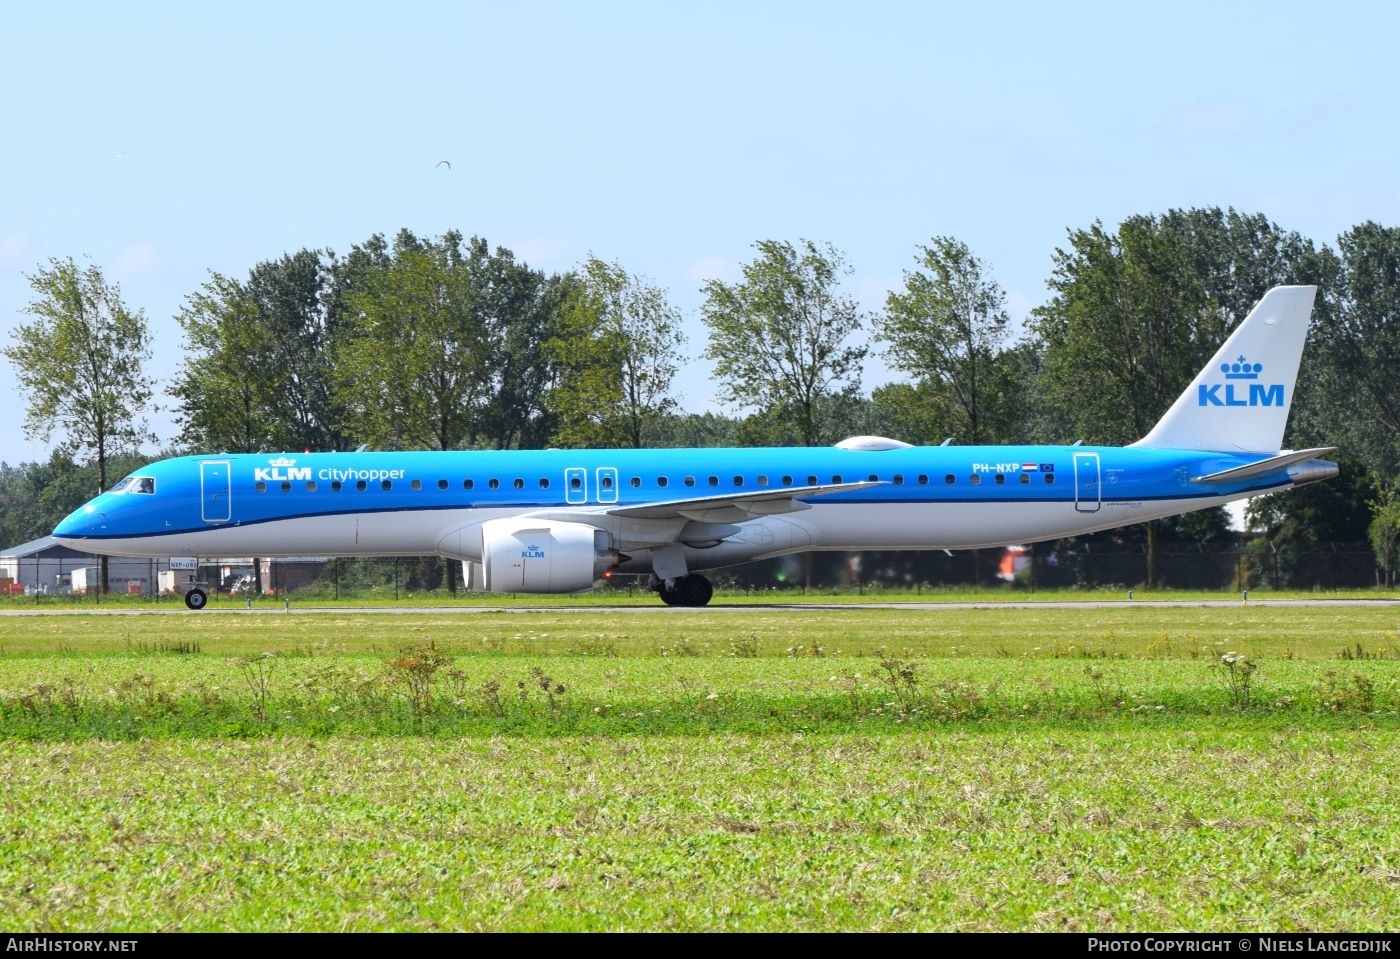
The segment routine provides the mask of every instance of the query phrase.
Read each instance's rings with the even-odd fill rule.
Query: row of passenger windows
[[[930,477],[926,474],[918,474],[907,485],[929,486]],[[603,490],[613,490],[614,482],[613,476],[605,475],[599,481]],[[569,485],[572,490],[581,490],[583,483],[581,476],[569,476]],[[1046,485],[1054,484],[1056,475],[1052,472],[1037,473]],[[975,486],[982,483],[984,474],[975,472],[969,475],[968,482]],[[906,485],[906,476],[896,473],[889,480],[896,486]],[[526,480],[517,477],[509,482],[515,490],[525,489]],[[755,478],[757,487],[770,486],[769,476],[761,474]],[[744,487],[747,479],[740,474],[732,477],[733,487]],[[781,488],[794,487],[794,477],[786,475],[781,478]],[[492,478],[486,481],[486,488],[493,490],[501,488],[501,480]],[[1002,473],[991,474],[996,485],[1006,484],[1007,475]],[[685,487],[697,486],[697,477],[686,476],[681,480]],[[1026,485],[1031,482],[1032,472],[1019,473],[1019,483]],[[462,488],[469,491],[475,490],[475,479],[463,479]],[[537,482],[540,489],[547,490],[552,486],[548,478],[540,477]],[[334,492],[341,492],[344,484],[337,480],[329,483],[329,489]],[[718,487],[721,479],[716,475],[707,477],[707,486]],[[670,478],[658,475],[656,482],[657,487],[668,487]],[[807,486],[819,486],[819,480],[814,474],[805,477]],[[353,486],[358,491],[365,491],[368,487],[367,481],[358,479]],[[957,481],[954,473],[944,475],[944,485],[954,485]],[[830,485],[839,485],[845,481],[840,473],[831,476]],[[422,489],[422,480],[415,479],[409,482],[409,488],[416,491]],[[641,476],[631,476],[630,487],[640,488],[642,484]],[[379,485],[385,492],[394,488],[392,480],[382,480]],[[281,492],[290,492],[294,486],[289,480],[280,483]],[[319,487],[317,481],[305,481],[306,491],[316,491]],[[436,484],[439,490],[447,490],[451,484],[445,479],[439,479]],[[254,485],[257,492],[265,492],[269,485],[265,482],[259,481]],[[879,477],[872,473],[867,480],[878,483]]]

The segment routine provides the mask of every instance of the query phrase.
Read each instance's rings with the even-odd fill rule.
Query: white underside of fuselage
[[[688,568],[702,570],[804,551],[967,549],[1023,544],[1115,528],[1259,495],[1255,493],[1142,502],[1104,501],[1091,511],[1070,502],[814,503],[810,509],[737,523],[741,531],[708,548],[686,547]],[[402,556],[441,553],[460,559],[479,560],[480,535],[471,531],[488,520],[521,515],[512,509],[472,509],[466,510],[404,511],[306,517],[251,524],[212,524],[198,531],[124,539],[68,541],[72,545],[111,555],[135,556],[256,557]],[[642,572],[650,570],[649,549],[659,545],[656,529],[643,530],[600,511],[588,521],[613,533],[619,551],[634,558],[619,569]]]

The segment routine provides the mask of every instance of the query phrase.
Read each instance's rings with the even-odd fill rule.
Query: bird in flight
[[[436,165],[437,167],[446,166],[450,171],[452,168],[450,161],[444,160],[440,160]]]

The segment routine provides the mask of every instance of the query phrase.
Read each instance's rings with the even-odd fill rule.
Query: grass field
[[[0,622],[0,920],[9,929],[1387,929],[1400,911],[1400,608],[1221,608],[873,610],[272,616],[3,617]]]

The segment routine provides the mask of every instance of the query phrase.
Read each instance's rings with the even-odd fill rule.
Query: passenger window
[[[341,481],[336,480],[331,482],[331,490],[334,492],[340,492],[342,488],[342,484]]]
[[[570,477],[570,488],[574,490],[581,489],[581,479],[577,476]]]
[[[257,492],[261,493],[266,491],[266,483],[262,481],[258,481],[255,485],[255,488]]]
[[[789,475],[784,475],[782,478],[782,485],[785,487],[789,487],[793,485],[793,477]]]
[[[614,483],[612,476],[607,475],[602,478],[602,488],[612,490]]]
[[[807,478],[807,486],[818,486],[818,478],[814,475],[809,475]]]
[[[291,491],[292,485],[290,481],[283,481],[280,485],[281,491],[285,493]]]
[[[550,485],[549,478],[541,477],[538,481],[539,488],[544,489],[548,489]]]
[[[385,491],[389,491],[392,487],[392,482],[386,479],[381,482],[381,488]]]
[[[918,481],[919,485],[928,485],[929,481],[929,478],[927,474],[920,474],[918,477]]]
[[[712,487],[717,487],[719,484],[719,479],[716,475],[711,475],[708,479],[708,484]]]
[[[1043,473],[1046,485],[1050,485],[1054,484],[1055,480],[1055,473]]]
[[[693,487],[695,484],[695,478],[692,476],[686,476],[684,479],[684,485],[688,487]]]
[[[357,480],[356,487],[357,491],[365,491],[367,488],[367,484],[365,480]]]
[[[841,475],[837,474],[832,476],[832,484],[835,485],[841,484],[843,481]]]
[[[995,473],[995,483],[998,485],[1003,485],[1005,481],[1005,476],[1001,473]]]
[[[464,479],[463,484],[463,488],[469,491],[474,489],[474,479]]]
[[[902,474],[894,474],[893,479],[894,484],[900,486],[904,485],[904,478]]]
[[[950,485],[955,483],[955,475],[950,473],[945,475],[945,484]]]
[[[733,478],[733,485],[736,487],[742,487],[744,484],[744,480],[743,476],[739,475],[735,475]]]
[[[495,478],[491,478],[488,482],[488,489],[495,490],[499,488],[499,480]]]
[[[315,481],[306,481],[306,490],[309,492],[315,492],[317,489],[317,485]]]
[[[411,481],[411,489],[415,490],[421,490],[422,484],[420,480],[416,479]]]
[[[981,481],[981,476],[977,473],[972,473],[969,478],[969,482],[974,485],[979,485]]]
[[[657,479],[657,486],[665,488],[668,484],[668,478],[664,476],[659,476]]]
[[[766,487],[769,481],[767,475],[760,474],[757,478],[757,484],[761,487]]]
[[[1020,474],[1020,481],[1023,485],[1030,483],[1030,474],[1024,472]]]
[[[641,478],[638,476],[632,476],[630,479],[630,485],[634,488],[639,488],[641,485]]]
[[[520,490],[524,488],[524,482],[523,478],[515,478],[513,482],[514,489]]]
[[[440,479],[437,483],[438,488],[441,490],[446,490],[448,487],[448,481],[444,479]]]

